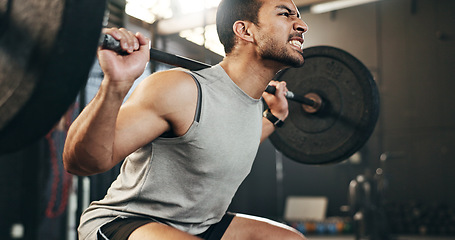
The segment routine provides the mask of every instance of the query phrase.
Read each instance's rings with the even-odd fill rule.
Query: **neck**
[[[268,84],[279,70],[283,69],[283,66],[271,61],[267,62],[258,59],[254,57],[251,57],[255,54],[244,54],[242,55],[230,55],[226,56],[220,64],[235,84],[240,87],[243,91],[251,97],[257,99],[261,97],[264,90]]]

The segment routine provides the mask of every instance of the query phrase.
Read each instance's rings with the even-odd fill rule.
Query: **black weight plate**
[[[106,4],[105,0],[9,0],[0,6],[0,135],[0,154],[16,151],[44,136],[61,117],[68,108],[74,101],[81,87],[86,83],[89,71],[93,63],[100,36]]]
[[[318,164],[335,163],[347,159],[361,148],[369,138],[375,127],[379,113],[379,95],[377,87],[371,73],[360,61],[350,54],[340,49],[327,46],[319,46],[304,49],[303,53],[305,60],[303,67],[287,69],[277,74],[276,80],[287,82],[287,86],[294,94],[303,96],[311,92],[318,94],[323,99],[323,108],[316,113],[311,114],[304,111],[301,104],[289,100],[289,115],[283,127],[276,130],[270,137],[272,144],[287,157],[298,162],[309,164]]]

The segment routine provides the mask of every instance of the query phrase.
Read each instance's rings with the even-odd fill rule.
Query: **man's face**
[[[303,45],[303,34],[308,30],[308,26],[300,19],[300,14],[292,0],[263,0],[264,3],[259,12],[259,19],[258,30],[256,34],[256,39],[260,56],[264,59],[278,61],[286,66],[297,67],[302,66],[304,61],[302,53]]]

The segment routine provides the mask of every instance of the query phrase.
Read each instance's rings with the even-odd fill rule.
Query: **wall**
[[[385,111],[383,113],[384,147],[386,151],[402,153],[401,158],[393,159],[389,162],[387,167],[390,172],[390,181],[395,184],[390,184],[390,198],[399,200],[408,198],[426,202],[437,202],[444,200],[450,203],[455,203],[454,180],[452,170],[455,166],[453,159],[455,155],[455,131],[454,127],[455,109],[452,104],[455,99],[451,91],[455,85],[454,81],[455,77],[454,69],[455,65],[455,1],[417,1],[414,9],[410,8],[409,1],[400,1],[400,3],[384,2],[382,10],[388,13],[383,19],[383,33],[382,37],[383,49],[383,103]],[[450,35],[451,37],[439,37],[439,33]]]

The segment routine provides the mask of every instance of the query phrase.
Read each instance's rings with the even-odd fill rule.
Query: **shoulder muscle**
[[[182,71],[174,70],[167,71],[159,72],[153,74],[144,80],[138,87],[131,96],[129,100],[125,103],[125,107],[127,107],[131,104],[141,106],[144,111],[154,115],[168,124],[168,128],[166,131],[170,130],[179,135],[183,134],[192,123],[196,109],[197,101],[197,86],[193,79],[189,74]]]

